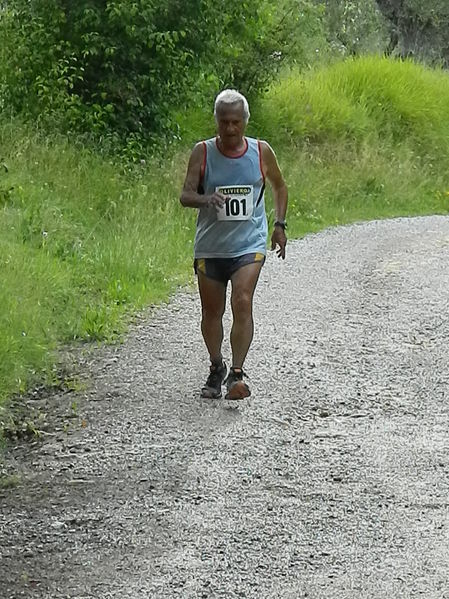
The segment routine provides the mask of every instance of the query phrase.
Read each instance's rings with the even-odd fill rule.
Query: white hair
[[[225,89],[217,95],[215,100],[214,111],[214,116],[217,121],[217,111],[222,104],[229,105],[238,103],[242,103],[243,107],[244,120],[246,124],[249,120],[250,114],[249,107],[247,99],[239,92],[233,89]]]

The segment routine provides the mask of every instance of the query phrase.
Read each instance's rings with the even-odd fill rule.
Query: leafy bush
[[[286,60],[304,61],[303,39],[315,36],[320,28],[320,10],[307,0],[284,0],[277,4],[268,1],[212,0],[162,0],[156,3],[151,0],[81,0],[77,2],[33,0],[11,0],[3,10],[0,23],[3,58],[0,68],[2,107],[63,129],[82,131],[98,140],[126,139],[131,152],[139,153],[142,141],[161,133],[176,134],[171,114],[174,107],[185,105],[187,96],[190,101],[206,96],[208,101],[223,85],[234,85],[249,93],[265,87]]]

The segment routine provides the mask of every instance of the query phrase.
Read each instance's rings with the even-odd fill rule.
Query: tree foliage
[[[384,21],[376,5],[374,0],[324,0],[325,7],[327,36],[331,53],[344,56],[349,55],[354,56],[366,53],[379,52],[383,51],[387,34]]]
[[[47,119],[66,129],[92,132],[97,138],[111,132],[119,138],[136,139],[171,131],[170,111],[190,98],[216,93],[223,85],[233,85],[250,94],[266,86],[285,61],[304,61],[304,39],[313,37],[321,28],[320,11],[310,0],[286,0],[276,3],[265,0],[82,0],[10,0],[0,13],[0,36],[2,40],[1,87],[1,106],[34,118]]]
[[[388,52],[398,54],[402,56],[411,56],[440,63],[447,67],[449,66],[449,3],[445,0],[427,0],[423,2],[419,0],[376,0],[379,9],[390,24],[391,39]]]

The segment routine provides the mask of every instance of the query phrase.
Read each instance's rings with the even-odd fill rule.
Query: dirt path
[[[76,416],[66,431],[58,431],[33,446],[16,445],[6,453],[3,470],[19,475],[19,485],[0,491],[0,598],[126,599],[211,598],[347,599],[449,598],[449,217],[383,221],[330,230],[290,244],[287,262],[280,264],[272,255],[264,268],[256,299],[256,336],[247,365],[254,398],[234,410],[221,401],[200,400],[197,393],[206,373],[205,354],[199,332],[199,305],[195,294],[180,294],[133,330],[124,346],[100,350],[91,369],[91,385],[86,392],[42,400],[60,424],[75,398]]]

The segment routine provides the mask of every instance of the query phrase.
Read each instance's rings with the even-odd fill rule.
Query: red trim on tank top
[[[265,184],[265,175],[263,170],[262,157],[262,150],[260,140],[257,140],[259,157],[259,163],[261,174],[264,182]]]
[[[245,143],[245,147],[241,153],[237,155],[229,155],[225,153],[225,152],[221,150],[218,144],[218,137],[216,137],[216,146],[219,152],[226,157],[232,159],[237,159],[242,157],[247,151],[249,146],[248,141],[245,137],[244,139]]]
[[[203,182],[206,167],[207,157],[207,146],[205,141],[202,141],[203,147],[203,160],[200,171],[200,182]]]

